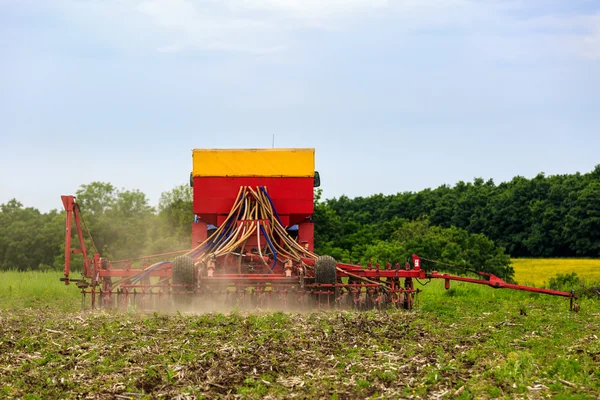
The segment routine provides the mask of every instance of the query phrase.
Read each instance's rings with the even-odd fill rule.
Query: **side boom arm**
[[[490,280],[464,277],[440,273],[434,271],[434,272],[425,274],[427,278],[436,279],[444,279],[446,289],[449,289],[451,280],[487,285],[493,288],[504,288],[545,294],[573,298],[579,298],[575,293],[558,291],[549,289],[539,288],[507,283],[500,278],[492,274],[488,274]]]
[[[573,292],[565,292],[554,290],[520,285],[508,283],[495,275],[485,272],[470,271],[483,277],[483,279],[472,278],[441,273],[436,271],[428,272],[422,269],[421,258],[415,254],[412,257],[412,265],[407,263],[405,269],[399,269],[398,265],[393,270],[388,263],[385,269],[381,269],[378,263],[373,270],[371,263],[366,269],[358,265],[338,263],[338,276],[347,276],[347,272],[359,277],[370,278],[407,278],[430,279],[445,279],[445,289],[450,288],[450,281],[458,281],[484,285],[494,288],[501,288],[531,292],[577,299],[579,297]],[[302,260],[305,264],[313,266],[316,262],[312,259],[304,258]]]

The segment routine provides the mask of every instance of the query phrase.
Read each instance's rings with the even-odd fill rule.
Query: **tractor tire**
[[[315,263],[315,284],[336,284],[336,272],[337,264],[334,258],[330,256],[319,256]],[[334,288],[323,288],[317,290],[323,292],[329,292],[329,294],[316,294],[315,299],[318,306],[322,306],[333,307],[335,302],[336,294]]]
[[[190,306],[192,299],[192,293],[196,284],[194,263],[192,257],[186,256],[178,256],[172,260],[172,284],[188,284],[192,287],[185,289],[191,293],[177,293],[172,296],[176,307],[178,308]],[[181,287],[177,287],[174,289],[178,292],[185,290]]]

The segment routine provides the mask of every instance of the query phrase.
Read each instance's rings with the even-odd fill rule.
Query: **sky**
[[[109,182],[120,188],[142,190],[155,206],[162,192],[189,181],[192,148],[271,148],[274,134],[275,147],[314,147],[325,198],[417,191],[481,177],[500,183],[518,175],[528,177],[591,171],[600,161],[600,0],[105,0],[0,0],[0,204],[15,198],[25,205],[45,211],[61,208],[60,194],[73,194],[81,185],[96,181]]]

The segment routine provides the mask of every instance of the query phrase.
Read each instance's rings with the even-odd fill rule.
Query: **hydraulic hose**
[[[282,223],[278,213],[277,212],[271,199],[266,190],[263,186],[260,186],[260,190],[266,195],[266,197],[268,200],[275,215],[275,216],[281,225],[283,226],[283,223]]]
[[[161,266],[169,263],[168,261],[164,261],[155,264],[148,269],[142,274],[137,276],[130,281],[135,284],[136,283],[138,282],[146,276],[151,272],[157,268]]]
[[[274,257],[273,263],[270,269],[270,273],[273,273],[273,270],[277,262],[277,253],[271,242],[268,237],[263,227],[264,226],[260,226],[260,229],[264,236],[267,241],[267,242],[273,253]]]

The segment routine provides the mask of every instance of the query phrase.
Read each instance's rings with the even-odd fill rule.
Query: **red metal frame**
[[[81,227],[81,222],[79,205],[75,201],[74,196],[61,196],[64,208],[66,211],[65,245],[65,267],[64,271],[65,279],[65,283],[69,284],[71,254],[83,254],[84,262],[83,273],[87,277],[90,269],[90,261],[88,257],[87,249],[85,245],[83,233]],[[75,222],[77,235],[79,240],[80,247],[77,249],[71,249],[72,223],[74,219]]]

